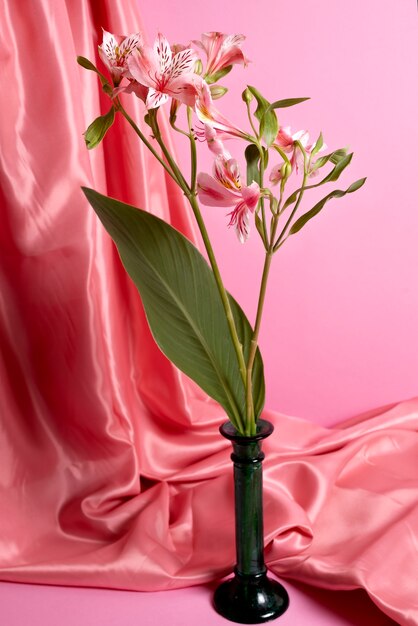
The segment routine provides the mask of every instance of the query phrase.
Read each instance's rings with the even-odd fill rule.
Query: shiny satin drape
[[[234,560],[232,487],[228,445],[216,432],[223,419],[220,409],[162,356],[150,337],[138,295],[122,269],[116,251],[83,198],[79,186],[85,185],[154,211],[196,241],[195,230],[182,197],[122,122],[109,134],[102,151],[87,153],[81,134],[100,109],[107,110],[94,76],[75,65],[77,53],[95,59],[100,27],[123,34],[141,28],[136,1],[37,0],[27,12],[18,0],[3,1],[0,8],[1,62],[0,189],[1,193],[0,358],[0,577],[4,580],[148,590],[173,588],[208,581],[229,571]],[[266,559],[275,572],[326,587],[341,589],[364,587],[377,605],[401,625],[418,625],[416,586],[418,571],[418,401],[412,400],[330,430],[266,411],[276,426],[276,435],[266,442],[265,488]],[[129,100],[133,115],[140,103]]]

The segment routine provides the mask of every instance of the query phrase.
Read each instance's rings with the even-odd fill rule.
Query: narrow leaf
[[[277,136],[279,126],[275,112],[271,107],[269,101],[265,99],[257,89],[248,85],[248,89],[255,98],[257,102],[257,107],[254,113],[255,117],[259,120],[260,124],[259,132],[265,141],[268,147],[273,143]]]
[[[262,220],[258,214],[255,214],[255,222],[256,228],[262,239],[264,245],[267,250],[267,243],[265,239],[263,224]]]
[[[354,153],[350,153],[340,159],[335,166],[331,172],[322,180],[320,184],[324,184],[328,182],[335,182],[350,163]]]
[[[247,164],[247,185],[250,185],[255,180],[260,186],[260,176],[258,166],[260,155],[258,148],[255,144],[249,144],[245,150],[245,156]]]
[[[260,125],[260,133],[266,143],[268,147],[274,142],[277,136],[279,127],[277,118],[275,112],[271,109],[267,109],[262,118]]]
[[[114,118],[115,114],[113,104],[109,111],[104,115],[97,118],[91,123],[87,129],[84,134],[85,141],[88,149],[92,149],[96,147],[103,139],[106,133],[111,126],[114,122]]]
[[[309,211],[303,215],[294,223],[289,232],[289,235],[295,234],[296,232],[300,231],[303,226],[320,212],[324,206],[330,199],[335,198],[340,198],[359,189],[365,182],[366,178],[364,178],[357,181],[348,187],[348,189],[344,191],[340,190],[335,190],[331,192],[326,196],[319,202]]]
[[[245,391],[223,308],[212,271],[199,251],[181,234],[164,221],[149,213],[102,195],[90,189],[83,188],[84,193],[108,232],[115,242],[125,268],[139,290],[151,331],[158,345],[165,355],[223,407],[235,427],[245,414]],[[252,335],[252,329],[242,310],[233,298],[229,297],[239,339],[243,347],[244,357],[247,361]],[[253,374],[253,391],[256,416],[260,415],[264,402],[264,380],[262,359],[258,350],[255,360]]]
[[[270,104],[261,94],[255,87],[249,85],[247,88],[256,99],[258,105],[254,114],[257,119],[261,122],[263,116],[266,110],[269,108]]]
[[[98,70],[91,61],[86,58],[82,56],[77,56],[77,63],[84,68],[88,70],[93,71],[99,74],[101,73]]]
[[[94,72],[97,73],[100,78],[101,83],[104,87],[104,85],[109,85],[109,81],[107,79],[94,65],[91,61],[86,58],[82,56],[77,56],[77,63],[81,66],[86,69]]]
[[[347,190],[347,193],[351,193],[358,190],[360,188],[364,185],[367,179],[368,178],[363,178],[351,184]]]
[[[273,109],[284,108],[290,107],[302,102],[306,101],[310,99],[309,97],[304,97],[306,98],[294,98],[279,100],[274,102],[269,106]]]
[[[312,157],[320,151],[324,143],[323,140],[322,132],[321,132],[311,152]]]

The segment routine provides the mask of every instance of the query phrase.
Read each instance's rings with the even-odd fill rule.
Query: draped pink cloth
[[[3,580],[141,590],[167,589],[202,583],[227,574],[234,563],[233,499],[229,445],[216,431],[224,419],[221,409],[164,358],[151,338],[137,292],[123,270],[114,247],[81,194],[81,184],[154,211],[197,242],[194,227],[181,195],[122,121],[109,134],[102,149],[88,154],[81,134],[99,111],[108,110],[94,75],[76,66],[76,54],[95,59],[101,26],[115,33],[128,33],[141,28],[136,2],[39,0],[25,13],[20,3],[11,1],[1,3],[1,182],[0,369],[0,576]],[[336,590],[363,587],[375,603],[400,625],[418,625],[418,399],[391,406],[331,430],[267,411],[264,416],[276,425],[275,435],[265,442],[265,534],[267,563],[275,573]],[[142,104],[132,98],[128,101],[135,116]]]

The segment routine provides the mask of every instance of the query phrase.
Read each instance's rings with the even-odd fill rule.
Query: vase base
[[[228,620],[244,624],[254,624],[266,622],[277,618],[287,610],[289,603],[288,595],[284,587],[276,581],[270,578],[264,573],[260,575],[246,576],[235,573],[234,577],[221,584],[214,593],[214,605],[217,612]]]

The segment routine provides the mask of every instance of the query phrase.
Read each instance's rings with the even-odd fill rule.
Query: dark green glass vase
[[[275,619],[285,612],[289,605],[288,595],[284,587],[274,580],[267,577],[267,570],[264,560],[263,533],[262,463],[265,456],[261,449],[263,440],[273,432],[273,425],[265,420],[257,420],[257,435],[250,437],[245,437],[239,434],[229,421],[220,427],[221,434],[232,442],[233,450],[231,457],[234,465],[236,545],[236,565],[234,571],[234,577],[222,583],[217,589],[214,596],[215,610],[224,617],[232,621],[245,624],[255,624]]]

